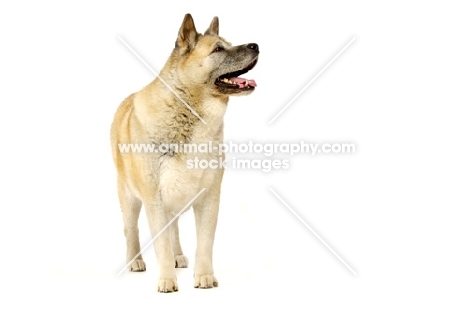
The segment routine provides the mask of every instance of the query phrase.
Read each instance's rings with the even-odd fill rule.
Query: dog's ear
[[[185,51],[187,51],[191,50],[194,46],[196,42],[196,40],[198,36],[192,16],[190,14],[186,14],[179,30],[178,37],[176,43],[176,47],[178,47]]]
[[[217,16],[215,16],[212,21],[208,29],[206,30],[204,34],[207,35],[214,35],[218,36],[219,34],[219,20]]]

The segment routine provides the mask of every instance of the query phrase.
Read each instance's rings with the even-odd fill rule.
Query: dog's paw
[[[159,280],[158,287],[158,292],[168,293],[169,292],[178,291],[178,287],[176,279],[172,278],[162,278]]]
[[[194,283],[194,287],[197,288],[203,288],[203,289],[216,287],[218,286],[218,282],[214,275],[211,275],[208,274],[204,275],[195,275]]]
[[[188,266],[188,258],[186,256],[182,255],[177,255],[179,256],[175,256],[175,267],[178,268],[187,268]]]
[[[146,267],[145,262],[141,259],[137,259],[133,261],[130,266],[130,271],[135,272],[141,272],[146,271]]]

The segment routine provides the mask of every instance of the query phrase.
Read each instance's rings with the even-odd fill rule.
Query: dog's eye
[[[220,46],[218,46],[212,51],[215,52],[220,52],[224,50],[224,48]]]

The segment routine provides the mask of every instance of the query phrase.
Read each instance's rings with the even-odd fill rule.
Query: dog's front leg
[[[206,194],[204,199],[199,203],[193,205],[196,224],[197,236],[197,245],[195,261],[194,284],[194,288],[210,288],[218,286],[218,282],[214,275],[214,272],[212,262],[212,252],[219,208],[219,189],[212,192],[210,191]]]
[[[159,197],[145,204],[148,221],[153,239],[158,233],[159,235],[154,242],[154,246],[160,269],[160,273],[158,285],[158,292],[169,292],[178,291],[178,287],[176,278],[175,261],[174,255],[171,243],[171,231],[169,227],[163,230],[170,220],[170,215],[164,210]]]

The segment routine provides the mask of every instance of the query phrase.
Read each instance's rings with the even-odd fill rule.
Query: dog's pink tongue
[[[250,86],[255,87],[257,86],[254,80],[250,80],[242,78],[236,77],[231,77],[233,78],[228,78],[232,81],[239,85],[239,88],[243,88],[249,85]]]

